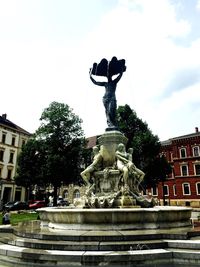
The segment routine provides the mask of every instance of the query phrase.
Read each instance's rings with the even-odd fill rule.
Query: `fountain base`
[[[157,206],[152,208],[133,208],[103,209],[98,209],[56,208],[45,208],[37,209],[41,220],[47,224],[52,228],[71,230],[79,229],[84,230],[127,230],[150,229],[166,229],[174,228],[187,227],[191,226],[191,209],[182,207]]]

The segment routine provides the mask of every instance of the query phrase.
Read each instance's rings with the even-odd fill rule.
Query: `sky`
[[[138,117],[147,123],[153,134],[158,136],[161,141],[175,137],[195,132],[195,127],[200,127],[200,0],[37,0],[0,0],[0,114],[7,113],[7,118],[32,134],[41,124],[40,118],[43,111],[54,101],[69,105],[73,112],[82,119],[82,127],[86,137],[103,134],[107,126],[104,107],[102,101],[104,93],[104,88],[93,84],[89,77],[89,70],[95,62],[99,63],[103,57],[110,61],[113,56],[126,60],[126,71],[117,85],[116,96],[118,106],[127,104],[136,112]]]

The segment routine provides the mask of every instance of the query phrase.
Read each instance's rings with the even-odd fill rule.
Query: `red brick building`
[[[161,142],[162,148],[161,154],[164,154],[166,158],[170,164],[172,168],[172,175],[170,175],[164,183],[164,190],[163,189],[163,185],[161,182],[157,188],[152,188],[152,194],[159,199],[161,204],[163,204],[163,190],[165,194],[165,200],[168,205],[180,205],[196,207],[200,207],[200,132],[196,126],[195,132],[190,134],[173,138],[163,142]]]

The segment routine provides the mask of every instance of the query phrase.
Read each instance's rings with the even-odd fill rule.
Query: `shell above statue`
[[[109,61],[106,59],[105,58],[101,60],[99,64],[95,63],[93,65],[92,69],[89,70],[91,70],[91,74],[98,76],[103,76],[108,77],[108,75],[111,76],[119,74],[126,71],[125,60],[123,59],[119,60],[115,57],[114,57],[110,60],[112,61]]]

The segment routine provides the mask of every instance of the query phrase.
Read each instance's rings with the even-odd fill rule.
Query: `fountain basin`
[[[41,208],[37,210],[39,214],[41,220],[43,224],[47,224],[51,228],[59,229],[76,230],[125,230],[148,229],[159,229],[187,227],[191,226],[191,215],[192,209],[184,207],[158,206],[152,208],[134,208],[112,209],[88,209],[66,208]]]

